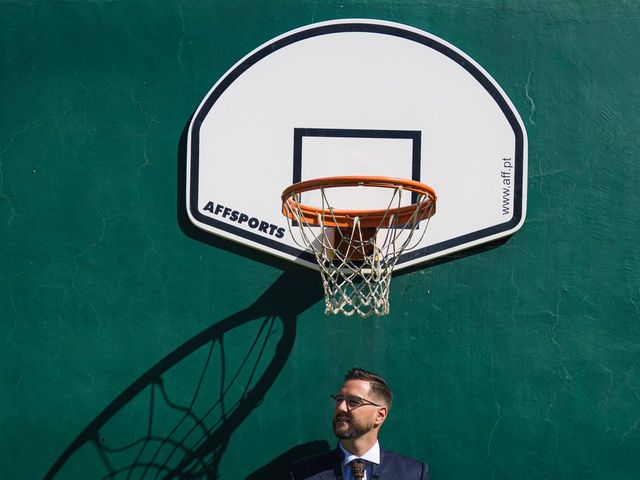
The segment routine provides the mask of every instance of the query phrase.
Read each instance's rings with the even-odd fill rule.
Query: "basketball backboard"
[[[281,192],[292,183],[313,178],[340,175],[378,175],[416,180],[432,186],[438,195],[437,214],[431,219],[428,232],[417,247],[399,258],[396,270],[515,233],[524,222],[526,206],[527,160],[527,139],[522,120],[501,88],[478,64],[454,46],[426,32],[408,26],[390,22],[358,19],[323,22],[288,32],[255,49],[233,66],[210,90],[195,113],[188,131],[187,176],[187,206],[190,220],[203,230],[316,269],[314,257],[291,239],[281,205]],[[364,208],[376,199],[344,197],[342,207]]]

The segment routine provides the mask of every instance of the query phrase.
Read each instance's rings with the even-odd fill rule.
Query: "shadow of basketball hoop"
[[[51,479],[65,471],[83,471],[86,478],[217,478],[218,467],[231,435],[260,403],[282,369],[292,350],[296,334],[296,317],[323,296],[313,273],[297,267],[286,272],[252,305],[220,321],[189,340],[157,363],[126,389],[85,428],[56,461],[44,478]],[[95,473],[86,471],[87,464],[96,469]],[[247,338],[253,339],[247,346]]]
[[[317,273],[273,258],[267,255],[206,234],[193,226],[187,218],[185,200],[186,137],[189,121],[182,132],[178,149],[178,176],[177,221],[184,233],[195,240],[273,265],[277,264],[284,272],[252,305],[216,323],[189,340],[158,362],[114,399],[71,443],[48,471],[45,478],[52,479],[65,472],[75,472],[86,478],[218,478],[219,464],[232,434],[261,402],[288,359],[295,341],[297,316],[322,298],[323,292]],[[268,471],[283,467],[276,459],[265,467]],[[299,447],[295,452],[314,450],[317,445]]]

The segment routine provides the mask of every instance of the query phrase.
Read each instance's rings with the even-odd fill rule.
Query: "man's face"
[[[361,437],[373,430],[376,425],[376,417],[379,407],[368,405],[364,405],[354,408],[349,408],[346,401],[342,401],[336,404],[333,417],[333,427],[336,437],[343,439],[351,439]],[[374,403],[379,403],[370,397],[370,382],[361,380],[348,380],[344,384],[337,395],[344,396],[355,396]]]

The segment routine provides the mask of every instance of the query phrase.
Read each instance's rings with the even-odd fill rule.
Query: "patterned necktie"
[[[354,478],[357,480],[360,480],[364,478],[365,467],[365,463],[361,460],[359,459],[355,459],[357,460],[354,460],[349,464]]]

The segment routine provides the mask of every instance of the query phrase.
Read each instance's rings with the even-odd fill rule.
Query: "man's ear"
[[[383,423],[387,416],[388,412],[388,408],[387,406],[383,406],[378,408],[376,415],[375,420],[376,425],[380,425]]]

